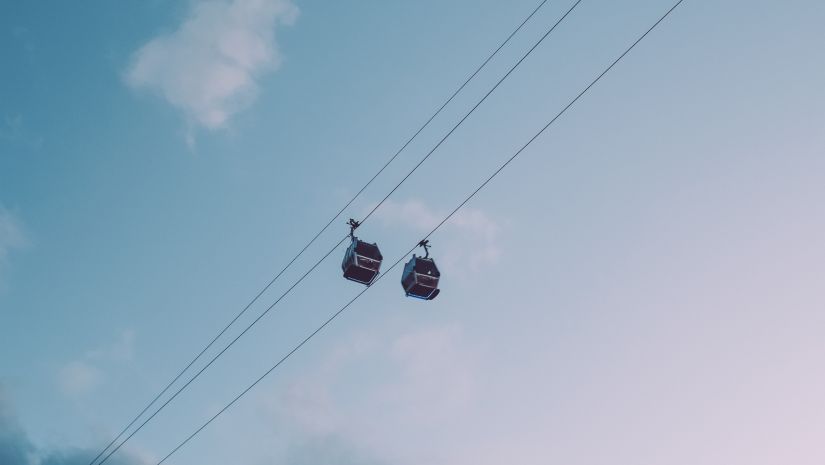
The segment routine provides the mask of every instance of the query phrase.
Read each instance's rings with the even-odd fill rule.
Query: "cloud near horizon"
[[[8,400],[0,385],[0,464],[5,465],[87,465],[96,454],[96,451],[90,449],[68,448],[44,448],[38,447],[33,443],[15,415]],[[129,452],[113,455],[107,463],[114,465],[147,465],[149,462]]]
[[[258,93],[258,78],[265,73],[277,70],[282,60],[275,37],[276,26],[280,24],[292,24],[299,12],[290,0],[205,0],[194,3],[188,18],[174,32],[155,37],[136,51],[125,74],[125,82],[134,89],[145,89],[158,93],[170,104],[183,112],[190,127],[198,125],[211,130],[225,127],[230,117],[251,105]]]

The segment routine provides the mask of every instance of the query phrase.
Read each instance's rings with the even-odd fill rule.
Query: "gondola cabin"
[[[440,291],[438,285],[440,277],[440,273],[433,259],[425,257],[420,257],[413,255],[412,259],[405,265],[402,276],[401,283],[407,296],[427,300],[431,300],[435,298]]]
[[[383,259],[377,244],[364,242],[354,237],[352,242],[345,254],[342,265],[343,275],[346,279],[364,284],[368,286],[375,280],[379,273],[381,263]]]

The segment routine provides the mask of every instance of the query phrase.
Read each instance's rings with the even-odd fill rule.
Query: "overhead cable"
[[[568,110],[626,56],[631,51],[671,14],[685,0],[679,0],[645,32],[554,117],[502,164],[436,226],[425,236],[425,241],[439,229],[485,187]],[[376,279],[373,285],[363,289],[332,315],[277,362],[192,433],[155,465],[161,465],[251,390],[339,316],[353,303],[398,265],[420,245],[417,243]]]
[[[209,342],[198,353],[109,443],[93,458],[89,465],[94,465],[98,459],[129,431],[151,407],[157,403],[160,399],[199,360],[261,297],[306,251],[343,213],[386,169],[453,100],[523,27],[549,0],[542,0],[530,13],[508,36],[462,83],[419,128],[384,164],[359,190],[298,252]],[[98,465],[102,464],[106,459],[104,458]]]

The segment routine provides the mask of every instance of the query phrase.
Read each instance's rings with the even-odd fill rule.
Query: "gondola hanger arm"
[[[418,245],[418,246],[423,247],[425,251],[425,255],[424,258],[429,258],[429,249],[430,245],[429,244],[429,240],[425,239],[421,241],[420,241]]]
[[[360,222],[357,221],[351,218],[347,223],[350,227],[350,237],[354,239],[354,231],[360,226]]]

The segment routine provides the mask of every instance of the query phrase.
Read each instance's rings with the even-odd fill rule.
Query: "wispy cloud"
[[[60,369],[58,376],[59,386],[64,393],[70,396],[82,396],[90,393],[100,385],[103,377],[102,373],[99,369],[85,361],[81,360],[77,360],[68,363]]]
[[[0,465],[87,465],[96,454],[96,450],[72,448],[40,448],[34,445],[28,435],[15,416],[7,396],[3,395],[2,386],[0,386]],[[109,462],[113,465],[142,465],[150,463],[150,461],[139,457],[133,453],[127,451],[112,457]]]
[[[105,374],[103,368],[110,368],[116,365],[131,361],[134,356],[135,346],[135,331],[128,330],[121,333],[115,342],[86,352],[81,358],[68,362],[60,368],[57,378],[59,389],[69,397],[82,397],[95,391],[105,380]]]
[[[12,409],[6,393],[1,384],[0,386],[0,463],[5,464],[25,464],[30,463],[36,449],[29,440],[26,433],[18,423]]]
[[[431,328],[410,333],[403,336],[394,341],[390,352],[393,361],[401,370],[401,380],[394,389],[387,390],[387,395],[398,400],[400,405],[406,405],[408,409],[407,418],[420,417],[423,424],[427,422],[427,415],[431,416],[434,410],[447,417],[469,405],[475,397],[475,362],[473,356],[464,343],[461,330],[454,326]],[[424,413],[428,408],[432,412]]]
[[[214,129],[225,127],[232,115],[248,107],[255,99],[258,93],[257,80],[262,74],[276,70],[282,61],[275,37],[276,27],[280,24],[291,24],[297,16],[297,8],[288,0],[207,0],[195,2],[189,16],[174,32],[156,37],[137,50],[125,75],[126,83],[136,89],[148,89],[158,93],[171,104],[183,112],[189,124]]]
[[[89,351],[86,355],[89,360],[109,362],[127,362],[133,359],[135,350],[136,334],[134,330],[125,330],[120,334],[118,338],[113,344]]]
[[[348,465],[387,465],[388,462],[375,458],[365,451],[356,447],[353,443],[340,436],[334,435],[320,436],[307,438],[300,442],[291,444],[286,450],[285,459],[283,463],[291,465],[314,465],[325,464]]]
[[[496,263],[502,254],[499,240],[503,225],[480,209],[466,208],[456,213],[441,229],[441,236],[433,240],[434,245],[433,254],[438,253],[440,264],[457,271],[461,270],[475,272],[481,270],[484,266]],[[402,202],[388,201],[376,212],[376,216],[388,227],[401,226],[426,234],[441,221],[448,212],[432,209],[420,200],[412,199]]]
[[[391,335],[357,334],[335,346],[311,369],[281,392],[263,397],[265,408],[277,422],[285,424],[287,463],[334,463],[357,464],[409,463],[430,462],[416,459],[423,451],[408,440],[417,430],[428,430],[461,417],[478,406],[478,353],[470,348],[460,328],[454,325],[440,325]],[[394,430],[388,430],[384,425],[394,425]]]

